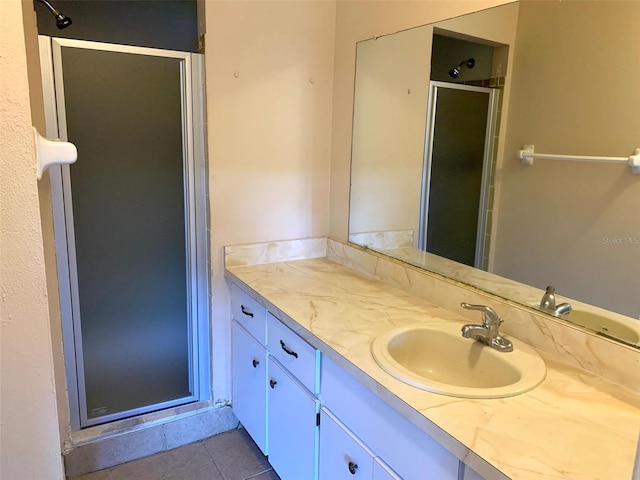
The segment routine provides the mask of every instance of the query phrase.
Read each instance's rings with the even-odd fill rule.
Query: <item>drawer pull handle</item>
[[[260,363],[257,359],[253,359],[252,362],[253,367],[256,368],[257,368],[257,367]]]
[[[353,475],[355,475],[358,468],[358,465],[355,463],[351,461],[348,464],[348,468],[350,473]]]
[[[288,354],[296,358],[298,358],[298,354],[294,351],[287,347],[283,340],[280,340],[281,348]]]
[[[253,318],[254,316],[254,314],[247,310],[244,305],[241,305],[241,312],[245,315]]]
[[[275,379],[271,378],[269,382],[270,387],[273,389],[274,389],[276,384],[277,384],[277,381]]]

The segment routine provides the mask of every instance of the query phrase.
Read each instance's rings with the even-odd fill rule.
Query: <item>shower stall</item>
[[[85,41],[40,37],[40,45],[48,136],[73,142],[79,151],[76,164],[51,169],[51,181],[65,360],[73,430],[209,398],[208,307],[206,173],[204,139],[203,58],[197,54]]]

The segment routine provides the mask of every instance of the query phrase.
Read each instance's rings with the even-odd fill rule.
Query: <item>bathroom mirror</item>
[[[640,177],[624,164],[537,160],[527,167],[516,156],[524,145],[534,145],[537,153],[628,158],[640,144],[640,93],[636,85],[640,74],[640,45],[634,32],[640,21],[640,2],[603,0],[567,2],[523,0],[479,12],[357,43],[349,231],[349,241],[532,308],[538,308],[546,286],[554,285],[558,303],[570,302],[573,312],[554,316],[624,344],[640,348],[640,296],[637,291],[640,268]],[[474,195],[479,198],[477,224],[470,228],[476,254],[470,261],[429,248],[429,212],[437,202],[443,208],[437,230],[445,233],[444,245],[469,223],[457,213],[468,186],[463,182],[443,191],[432,170],[434,130],[439,126],[433,83],[445,87],[453,83],[499,91],[497,105],[484,126],[486,142],[481,179]],[[460,123],[469,117],[470,103],[463,99],[445,135],[454,146],[467,127]],[[443,178],[466,181],[468,164],[460,163]],[[448,74],[456,67],[459,71],[455,79]],[[454,149],[444,146],[445,155]]]

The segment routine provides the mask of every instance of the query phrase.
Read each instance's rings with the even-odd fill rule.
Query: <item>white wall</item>
[[[329,219],[329,184],[335,8],[335,2],[248,1],[244,2],[208,1],[206,5],[206,57],[211,227],[212,286],[213,386],[215,398],[219,402],[229,398],[229,308],[227,287],[223,280],[223,245],[327,235]]]
[[[0,287],[1,291],[0,356],[0,471],[3,480],[42,479],[53,480],[63,478],[58,428],[43,246],[30,107],[22,7],[20,0],[3,0],[0,4],[0,164]],[[25,1],[25,11],[30,7]]]

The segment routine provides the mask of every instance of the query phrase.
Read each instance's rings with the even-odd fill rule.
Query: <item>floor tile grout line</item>
[[[199,441],[207,455],[210,459],[215,469],[218,473],[220,478],[224,480],[226,480],[226,479],[222,472],[216,463],[211,453],[207,447],[203,439]]]

